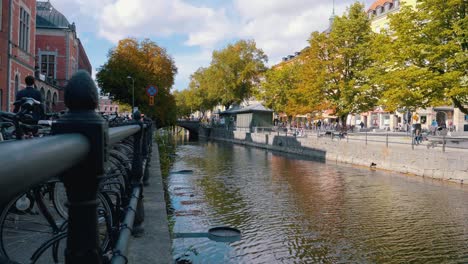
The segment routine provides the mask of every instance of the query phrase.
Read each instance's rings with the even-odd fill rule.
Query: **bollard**
[[[388,148],[388,131],[386,134],[386,148]]]
[[[83,263],[96,264],[101,264],[101,252],[98,235],[97,208],[98,176],[104,174],[104,164],[107,159],[108,125],[106,121],[94,111],[98,103],[97,89],[94,82],[86,71],[81,70],[74,74],[65,88],[65,104],[69,108],[69,112],[52,125],[52,134],[75,133],[80,133],[87,137],[90,142],[91,150],[84,160],[64,173],[63,178],[69,202],[68,236],[65,252],[65,264],[79,264]]]
[[[367,132],[366,130],[365,139],[365,143],[367,146]]]
[[[443,137],[443,142],[442,151],[445,152],[446,140],[445,134]]]

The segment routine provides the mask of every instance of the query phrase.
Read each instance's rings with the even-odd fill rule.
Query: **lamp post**
[[[127,76],[127,79],[131,79],[132,81],[132,111],[131,109],[133,115],[134,107],[134,78],[131,76]]]

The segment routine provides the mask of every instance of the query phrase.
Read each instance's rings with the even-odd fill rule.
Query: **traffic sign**
[[[157,93],[157,87],[153,85],[150,85],[146,90],[147,95],[151,97],[151,96],[155,96]]]
[[[154,105],[154,96],[150,96],[149,99],[149,105],[152,106]]]

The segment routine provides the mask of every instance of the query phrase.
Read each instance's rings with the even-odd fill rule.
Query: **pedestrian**
[[[421,132],[419,128],[418,127],[415,131],[415,137],[414,135],[415,144],[421,144],[422,142],[422,136]]]
[[[437,121],[434,119],[433,121],[432,119],[431,126],[431,134],[434,135],[436,134],[436,132],[438,125]]]
[[[318,120],[317,125],[319,131],[321,128],[322,123],[321,120]]]
[[[364,128],[364,124],[362,120],[360,123],[361,130],[362,129]]]
[[[29,75],[25,77],[26,88],[17,92],[15,101],[19,101],[23,98],[32,98],[41,103],[41,104],[42,105],[37,107],[33,110],[32,115],[35,121],[41,120],[39,119],[43,117],[44,110],[43,112],[43,108],[42,103],[43,102],[41,93],[36,89],[34,87],[35,80],[33,76]],[[20,110],[21,106],[21,104],[15,104],[15,107],[13,112],[16,113]]]

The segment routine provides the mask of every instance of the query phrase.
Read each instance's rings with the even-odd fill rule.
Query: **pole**
[[[443,135],[443,142],[442,151],[445,152],[446,140],[445,135]]]
[[[386,148],[388,148],[388,131],[386,134]]]
[[[134,79],[132,76],[132,114],[133,112],[135,107],[134,100]]]

